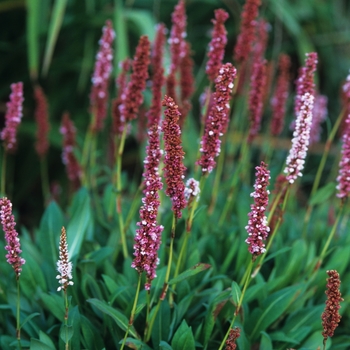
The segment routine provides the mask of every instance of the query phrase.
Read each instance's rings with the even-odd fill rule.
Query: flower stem
[[[3,149],[2,167],[1,180],[1,195],[4,196],[5,196],[6,193],[5,192],[6,173],[6,167],[7,153],[5,149]]]
[[[135,314],[136,309],[139,295],[141,283],[141,278],[142,274],[140,272],[139,274],[138,283],[134,300],[134,302],[131,313],[127,329],[124,337],[123,342],[121,346],[121,350],[123,350],[125,345],[128,334],[131,327],[133,325]]]
[[[229,335],[231,328],[232,328],[238,314],[239,314],[243,301],[245,293],[251,279],[251,272],[253,267],[254,259],[253,261],[254,255],[250,261],[250,262],[247,270],[245,283],[235,312],[228,330],[218,350],[222,350]]]
[[[20,332],[20,285],[19,278],[17,278],[17,294],[16,313],[16,335],[19,347],[19,349],[22,349],[22,347],[20,339],[21,339]]]

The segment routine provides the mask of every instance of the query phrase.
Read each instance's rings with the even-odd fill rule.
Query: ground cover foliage
[[[350,101],[348,83],[350,31],[347,22],[350,6],[344,1],[254,1],[91,1],[50,1],[34,0],[29,2],[5,1],[0,4],[1,27],[0,50],[4,54],[0,64],[4,130],[14,83],[23,82],[23,119],[18,127],[16,151],[12,152],[8,139],[2,133],[1,172],[1,197],[11,199],[20,245],[19,253],[7,201],[1,198],[1,218],[5,235],[0,242],[7,247],[0,256],[0,349],[235,349],[350,349],[350,278],[348,182],[350,138],[346,122]],[[281,130],[277,133],[273,125],[277,102],[273,99],[281,74],[280,54],[287,54],[291,62],[285,76],[287,91],[277,96],[284,120]],[[308,149],[299,133],[308,129],[310,114],[325,116]],[[229,16],[217,30],[217,42],[212,42],[215,11],[221,7]],[[257,16],[242,29],[244,6],[250,6],[250,17],[257,9]],[[239,35],[253,23],[253,31],[243,39],[243,54],[238,55]],[[309,108],[320,95],[328,97],[327,108]],[[158,62],[154,56],[157,42],[164,56]],[[233,341],[229,329],[239,330],[239,337]],[[338,326],[337,306],[339,301],[341,318]],[[289,129],[293,121],[296,135]],[[156,23],[164,23],[164,31]]]

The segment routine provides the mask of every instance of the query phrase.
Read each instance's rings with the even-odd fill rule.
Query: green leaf
[[[328,183],[323,187],[317,190],[315,194],[311,197],[310,204],[312,206],[323,203],[329,199],[336,191],[336,184],[333,182],[329,182],[331,183]]]
[[[55,347],[48,346],[47,344],[37,339],[33,338],[31,338],[30,349],[33,350],[55,350]]]
[[[103,342],[101,337],[100,332],[96,327],[94,327],[88,319],[82,315],[81,316],[81,322],[82,342],[83,344],[86,349],[97,350],[99,350],[103,348]]]
[[[121,0],[114,0],[115,5],[114,8],[115,9],[114,14],[114,21],[116,29],[117,36],[115,42],[115,69],[117,75],[120,70],[119,63],[128,57],[130,57],[129,47],[128,42],[128,38],[125,20],[124,11],[123,5]]]
[[[49,29],[46,46],[43,65],[43,75],[46,76],[51,62],[54,49],[57,39],[59,31],[61,27],[66,7],[67,3],[67,0],[55,0],[54,7],[52,11],[52,15],[49,24]]]
[[[168,283],[169,285],[173,284],[177,284],[177,283],[195,275],[210,268],[212,266],[211,265],[203,263],[198,263],[198,264],[183,272],[175,278],[171,279]]]
[[[195,350],[195,341],[192,332],[191,327],[188,326],[185,320],[183,320],[181,324],[175,333],[171,343],[173,350],[184,350],[182,349],[191,350]]]
[[[139,10],[135,8],[131,9],[133,10],[124,10],[124,14],[128,21],[131,22],[131,27],[133,30],[138,29],[138,31],[137,35],[147,35],[150,41],[153,42],[155,34],[155,30],[154,29],[156,24],[154,18],[150,12],[148,11],[143,10]]]
[[[235,305],[238,305],[239,300],[241,296],[241,290],[238,284],[234,281],[233,281],[231,285],[231,295]]]
[[[55,267],[58,260],[59,240],[62,226],[64,225],[63,213],[55,201],[51,201],[44,213],[40,223],[40,229],[37,235],[37,244],[39,247],[43,257],[47,257],[47,262]]]
[[[270,295],[263,303],[263,307],[262,313],[260,317],[256,322],[255,327],[251,335],[252,339],[260,332],[267,329],[269,325],[270,325],[281,316],[288,307],[292,301],[296,293],[300,288],[300,286],[291,286]]]
[[[161,350],[173,350],[173,349],[167,342],[163,341],[161,341],[159,345]]]
[[[81,188],[74,197],[72,205],[70,209],[71,215],[71,219],[67,227],[67,238],[69,254],[69,258],[71,259],[78,256],[87,231],[89,225],[92,225],[92,220],[93,214],[91,208],[91,203],[90,198],[88,192],[86,188]]]
[[[86,301],[90,303],[93,305],[102,312],[110,316],[123,331],[125,331],[128,329],[128,325],[129,321],[126,316],[116,309],[97,299],[90,299]],[[140,339],[140,337],[137,333],[134,327],[135,326],[131,326],[129,332],[134,338]]]
[[[168,340],[169,336],[170,322],[170,317],[171,313],[169,305],[167,300],[165,299],[161,304],[160,309],[156,317],[152,331],[151,338],[152,336],[152,342],[154,345],[154,349],[156,350],[160,349],[160,345],[159,347],[160,342],[164,340]]]
[[[302,347],[308,349],[316,349],[319,347],[323,349],[323,341],[322,330],[320,329],[319,331],[315,331],[306,341],[302,343]],[[331,345],[332,343],[332,341],[330,337],[327,339],[326,348],[327,349],[332,349]]]
[[[63,321],[65,312],[64,309],[64,301],[62,297],[52,293],[49,294],[43,293],[40,296],[40,297],[44,304],[47,310],[49,310],[55,317],[61,321]]]
[[[40,313],[36,312],[34,313],[33,313],[27,316],[24,320],[20,326],[20,329],[28,322],[33,318],[40,315]]]
[[[69,324],[70,322],[72,328],[73,336],[71,339],[70,345],[71,349],[73,349],[80,350],[81,336],[81,317],[78,306],[74,306],[69,309]]]
[[[65,344],[67,344],[72,337],[74,332],[73,329],[74,328],[70,325],[62,325],[60,332],[60,337]]]
[[[44,343],[52,348],[55,348],[55,346],[53,342],[49,336],[45,333],[42,331],[39,332],[39,337],[40,341]]]
[[[259,350],[273,350],[271,338],[269,336],[266,332],[261,332],[261,340]]]

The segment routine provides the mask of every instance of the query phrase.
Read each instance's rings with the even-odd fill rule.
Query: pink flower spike
[[[215,17],[212,21],[214,25],[211,42],[210,41],[208,54],[209,59],[206,66],[206,72],[208,76],[210,81],[214,82],[215,79],[222,64],[225,52],[225,47],[227,43],[227,32],[224,24],[229,16],[225,10],[221,9],[217,9],[215,12]]]
[[[230,63],[226,63],[220,67],[219,73],[215,81],[215,92],[213,95],[213,100],[206,120],[204,132],[200,145],[200,152],[203,154],[197,163],[202,167],[202,173],[203,175],[211,173],[216,165],[215,158],[220,154],[221,148],[221,142],[220,137],[226,132],[229,121],[230,101],[232,96],[233,82],[236,76],[236,68]]]
[[[134,260],[131,266],[141,273],[145,270],[147,281],[144,288],[149,291],[152,281],[156,276],[156,268],[159,263],[158,252],[161,241],[161,234],[163,230],[163,226],[157,224],[157,219],[158,209],[160,204],[158,192],[162,189],[162,182],[159,173],[159,163],[161,158],[160,141],[160,127],[155,123],[150,127],[148,132],[149,138],[146,150],[147,155],[144,164],[143,182],[145,187],[140,212],[140,221],[136,224],[140,227],[136,231],[134,250]]]
[[[37,153],[40,158],[43,158],[47,154],[49,146],[48,136],[50,128],[48,110],[47,100],[45,95],[41,87],[37,85],[34,90],[34,94],[36,102],[35,117],[37,128],[36,137],[37,139],[35,147]]]
[[[93,132],[102,131],[107,113],[108,93],[108,86],[110,75],[112,71],[113,50],[112,47],[113,41],[115,37],[115,33],[113,29],[111,20],[107,20],[105,25],[102,30],[103,34],[99,42],[100,46],[98,53],[97,52],[94,71],[92,79],[92,87],[90,97],[91,111],[94,116]]]
[[[162,130],[164,134],[165,154],[164,165],[165,163],[164,172],[164,176],[166,180],[167,188],[165,194],[169,196],[172,202],[172,209],[176,218],[178,219],[182,217],[181,210],[185,208],[187,203],[184,194],[185,190],[185,186],[183,181],[186,168],[183,164],[184,153],[183,151],[181,137],[181,131],[178,124],[180,115],[178,108],[174,101],[171,97],[165,96],[162,102],[162,105],[167,107],[164,113],[166,115],[162,125]]]
[[[242,63],[246,61],[252,49],[252,44],[254,40],[255,35],[255,31],[256,19],[258,17],[259,7],[261,4],[261,0],[246,0],[241,16],[241,26],[240,30],[234,50],[234,60],[238,63]]]
[[[256,166],[256,178],[254,187],[255,191],[251,195],[254,199],[254,204],[251,205],[251,211],[248,215],[249,217],[248,224],[246,227],[249,237],[245,241],[249,246],[248,250],[253,255],[253,259],[262,254],[266,251],[263,240],[266,240],[270,231],[265,213],[268,206],[268,200],[269,190],[267,190],[267,186],[269,185],[270,173],[265,163],[261,162],[260,166]]]
[[[14,153],[16,149],[17,145],[17,141],[16,137],[18,125],[20,124],[22,116],[23,104],[24,99],[23,96],[23,85],[22,81],[17,83],[11,84],[11,88],[10,101],[6,103],[7,111],[5,117],[5,126],[1,133],[1,138],[4,142],[5,151],[10,153]]]
[[[121,97],[122,102],[120,106],[119,106],[121,122],[126,123],[134,119],[136,119],[139,108],[143,101],[143,97],[142,93],[146,86],[146,81],[148,78],[148,68],[150,61],[150,44],[149,40],[147,36],[142,36],[139,41],[133,61],[133,71],[129,82],[125,91]]]
[[[18,280],[22,270],[21,266],[25,264],[25,260],[19,256],[21,252],[22,252],[20,248],[20,242],[17,231],[15,229],[15,225],[16,225],[14,217],[12,214],[12,205],[11,201],[4,197],[0,199],[0,217],[3,230],[5,233],[5,239],[7,243],[5,249],[9,252],[6,256],[8,263],[12,265],[16,275],[16,279]]]
[[[345,130],[343,136],[343,140],[341,154],[341,159],[339,165],[339,173],[337,179],[338,184],[337,187],[338,192],[337,197],[345,200],[349,196],[350,192],[350,113],[347,117]]]
[[[74,149],[76,148],[76,129],[67,112],[63,116],[61,125],[60,132],[63,136],[63,142],[62,159],[63,163],[66,167],[66,171],[69,179],[72,182],[74,189],[78,189],[80,186],[80,182],[82,173],[81,168],[76,157],[74,153]]]

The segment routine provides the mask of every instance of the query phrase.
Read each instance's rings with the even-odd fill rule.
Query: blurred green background
[[[78,129],[78,140],[81,145],[90,117],[88,112],[89,104],[90,82],[102,27],[107,19],[112,19],[117,33],[114,78],[118,71],[118,61],[128,56],[132,57],[140,35],[147,34],[152,41],[156,23],[163,22],[170,31],[171,14],[177,1],[167,0],[137,0],[133,1],[109,0],[1,0],[0,8],[0,126],[3,127],[6,105],[10,92],[10,83],[24,81],[24,116],[18,133],[19,145],[17,154],[10,157],[8,175],[13,181],[8,190],[8,194],[21,214],[21,223],[29,227],[36,226],[43,209],[40,178],[39,161],[34,149],[35,135],[33,86],[37,81],[43,88],[49,101],[51,129],[50,135],[49,168],[50,183],[57,183],[62,190],[66,189],[67,183],[64,167],[61,161],[61,136],[58,130],[63,111],[69,111]],[[334,122],[340,111],[340,89],[350,67],[350,0],[264,0],[259,14],[271,24],[269,42],[266,58],[275,62],[280,52],[288,53],[292,58],[294,81],[298,68],[303,64],[305,52],[317,51],[319,55],[317,82],[319,92],[329,97],[329,119]],[[229,11],[230,17],[226,24],[229,37],[225,60],[232,61],[232,54],[240,24],[240,14],[244,1],[232,0],[186,0],[188,23],[188,40],[192,45],[195,63],[196,91],[193,98],[194,107],[192,117],[198,120],[198,98],[207,83],[204,70],[214,10],[221,7]],[[111,81],[111,98],[115,93],[115,87]],[[110,126],[107,122],[106,135]]]

